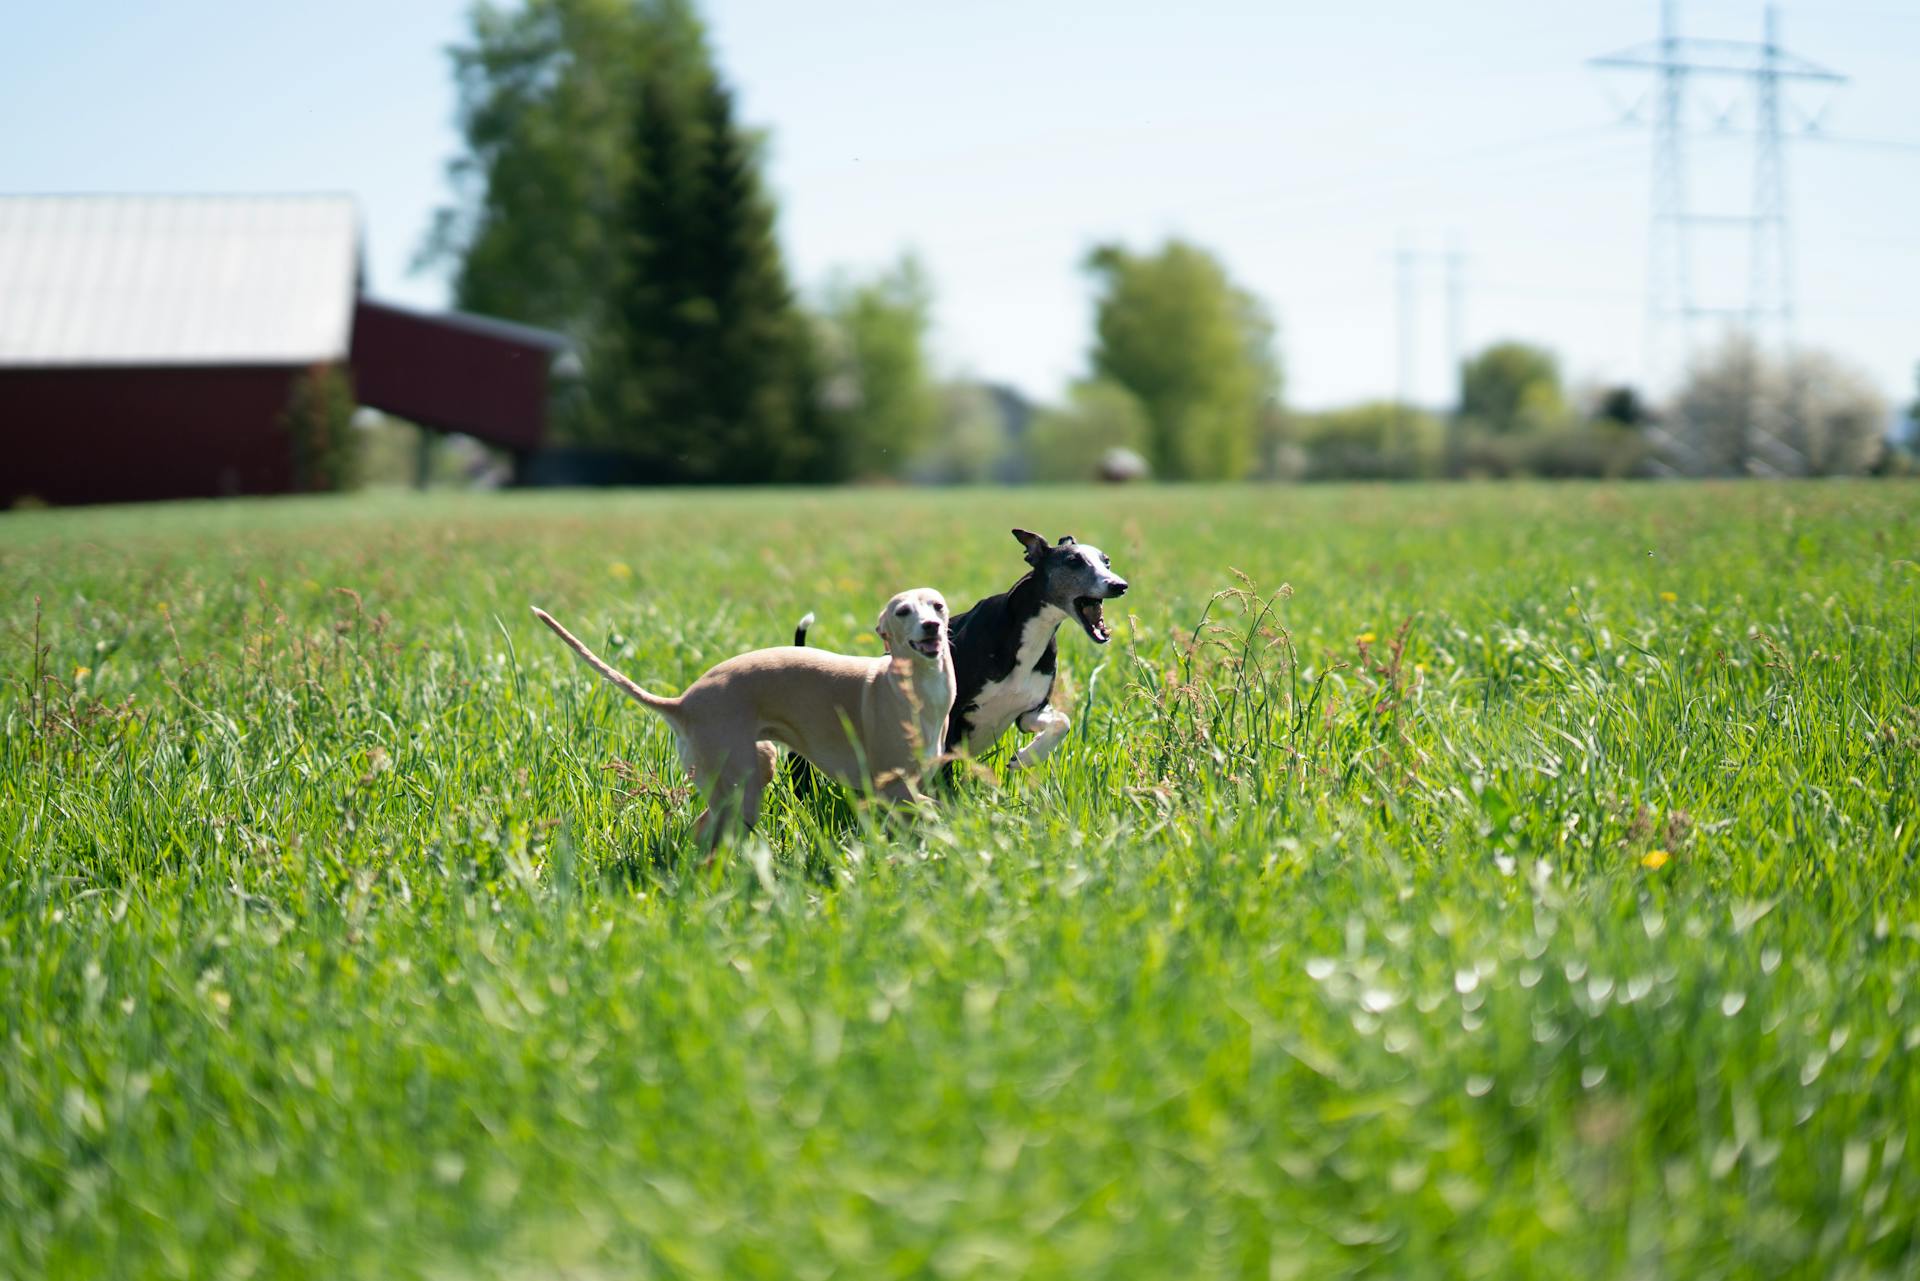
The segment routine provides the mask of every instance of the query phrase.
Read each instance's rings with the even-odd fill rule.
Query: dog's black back
[[[1045,605],[1035,574],[1028,573],[1006,592],[985,598],[952,620],[949,633],[956,680],[956,698],[949,717],[944,748],[949,751],[967,740],[977,727],[974,720],[983,691],[1024,676],[1023,687],[1038,695],[1018,711],[1031,711],[1045,705],[1052,695],[1056,672],[1058,618],[1047,630],[1044,645],[1020,672],[1022,642],[1032,624],[1041,618]]]

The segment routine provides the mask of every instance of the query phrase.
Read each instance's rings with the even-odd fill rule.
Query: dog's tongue
[[[1080,606],[1081,618],[1096,641],[1104,643],[1108,640],[1110,635],[1104,623],[1103,608],[1098,600],[1090,600]]]

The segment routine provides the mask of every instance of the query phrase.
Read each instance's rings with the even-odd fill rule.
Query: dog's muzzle
[[[1114,579],[1102,584],[1102,596],[1080,596],[1074,600],[1074,614],[1088,635],[1095,643],[1105,645],[1111,638],[1111,632],[1104,619],[1103,601],[1125,595],[1129,585],[1125,580]]]

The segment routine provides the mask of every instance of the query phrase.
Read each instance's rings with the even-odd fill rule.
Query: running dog
[[[879,616],[875,630],[887,642],[887,657],[867,659],[792,646],[751,651],[714,666],[676,698],[653,695],[607,664],[542,609],[532,612],[599,674],[636,701],[665,718],[675,734],[679,755],[707,803],[695,825],[696,837],[711,852],[732,820],[752,829],[781,743],[836,780],[896,801],[922,799],[918,780],[940,759],[956,686],[945,600],[936,590],[922,588],[894,595]]]
[[[1006,592],[983,599],[951,621],[950,637],[957,691],[946,729],[945,749],[983,755],[1013,724],[1033,737],[1015,752],[1015,763],[1023,767],[1041,762],[1056,749],[1071,728],[1070,717],[1050,705],[1055,680],[1057,628],[1070,617],[1079,623],[1094,644],[1105,645],[1112,637],[1103,615],[1103,602],[1126,594],[1129,582],[1113,573],[1108,555],[1067,535],[1052,546],[1036,533],[1015,528],[1013,535],[1023,546],[1030,571]],[[806,791],[812,780],[796,761],[795,790]],[[796,629],[795,646],[804,646],[811,614]]]

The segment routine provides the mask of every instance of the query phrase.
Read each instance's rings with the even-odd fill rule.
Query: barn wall
[[[481,330],[448,318],[402,310],[362,299],[356,310],[351,359],[358,402],[437,430],[461,432],[521,454],[539,447],[544,439],[550,349]]]
[[[300,368],[0,369],[0,506],[29,496],[60,505],[282,493],[293,489],[291,442],[277,424]]]

